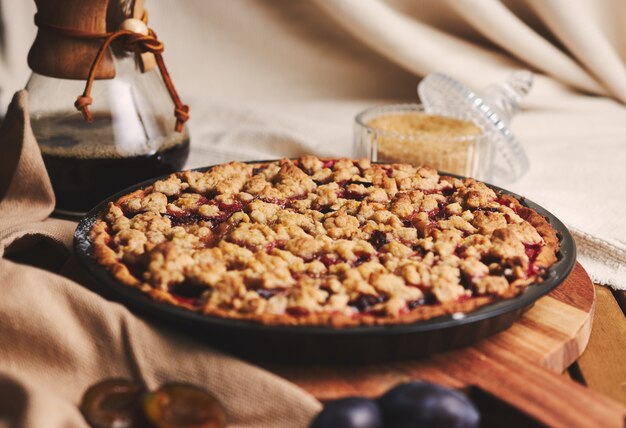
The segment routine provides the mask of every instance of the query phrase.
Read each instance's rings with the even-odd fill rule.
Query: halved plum
[[[116,378],[105,380],[97,383],[88,388],[81,399],[80,410],[91,427],[98,428],[129,428],[143,426],[143,417],[140,404],[144,388],[130,380]]]
[[[144,413],[150,423],[157,428],[222,428],[226,426],[227,420],[225,410],[216,397],[203,388],[187,383],[166,383],[157,390],[146,395],[144,402]]]

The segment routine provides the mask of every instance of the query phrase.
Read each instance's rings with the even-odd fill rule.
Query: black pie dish
[[[516,197],[521,203],[545,217],[556,231],[560,242],[558,261],[547,270],[542,283],[532,284],[521,294],[513,298],[488,304],[466,314],[446,315],[409,324],[349,327],[337,329],[315,326],[269,326],[247,321],[207,316],[153,300],[142,292],[120,282],[92,257],[92,245],[88,237],[91,227],[110,202],[167,176],[162,176],[148,180],[124,190],[104,200],[82,218],[74,234],[74,255],[96,281],[96,291],[105,297],[122,303],[135,313],[167,326],[179,333],[202,339],[216,347],[248,359],[305,363],[371,363],[416,358],[472,345],[478,341],[508,328],[539,299],[559,286],[571,273],[576,261],[576,246],[571,234],[561,221],[542,207],[518,195],[490,184],[491,189]],[[195,171],[207,171],[210,167],[196,168]],[[441,172],[441,175],[462,177]]]

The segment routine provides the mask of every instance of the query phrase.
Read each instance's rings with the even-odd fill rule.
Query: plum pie
[[[373,163],[367,160],[327,159],[305,156],[294,160],[287,159],[258,163],[229,162],[203,171],[180,171],[111,202],[94,223],[89,235],[95,259],[124,284],[134,287],[156,300],[205,315],[245,320],[272,325],[312,325],[337,327],[408,323],[448,314],[468,312],[480,306],[521,294],[529,285],[542,282],[548,268],[557,261],[559,237],[546,219],[512,196],[499,193],[480,181],[441,175],[431,167]]]

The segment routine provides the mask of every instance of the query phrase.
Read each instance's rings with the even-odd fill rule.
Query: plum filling
[[[425,306],[426,305],[434,305],[438,303],[439,303],[436,297],[430,290],[422,288],[420,288],[424,293],[424,297],[423,297]]]
[[[366,253],[360,253],[355,255],[358,257],[354,260],[346,260],[333,254],[329,254],[315,255],[313,257],[309,257],[303,258],[304,262],[309,263],[316,260],[324,264],[327,268],[333,265],[341,263],[349,263],[352,267],[356,267],[371,260],[372,256]]]
[[[334,166],[338,161],[339,160],[333,159],[329,160],[323,161],[323,168],[331,168],[331,170]]]
[[[471,299],[471,296],[467,295],[462,295],[456,299],[457,303],[461,303]]]
[[[469,290],[473,290],[474,286],[473,278],[470,276],[462,272],[460,278],[460,283],[463,287],[464,289]]]
[[[287,199],[271,198],[258,198],[262,201],[266,203],[270,203],[279,206],[279,207],[284,209],[287,204],[288,200]]]
[[[276,295],[279,294],[285,290],[274,288],[276,289],[268,289],[260,288],[255,290],[260,297],[267,300]]]
[[[318,210],[320,213],[325,214],[331,213],[337,211],[329,206],[325,206],[327,207],[323,207]]]
[[[358,256],[357,260],[352,263],[354,267],[360,266],[362,264],[370,261],[371,259],[371,255],[369,254],[362,254]]]
[[[177,193],[178,194],[167,195],[167,203],[169,204],[173,203],[179,198],[179,194]],[[184,193],[186,192],[182,192],[180,193]]]
[[[419,256],[423,258],[427,255],[428,251],[419,245],[413,245],[412,248],[415,254],[415,255]]]
[[[182,218],[190,215],[192,214],[188,211],[173,211],[169,209],[168,209],[165,215],[165,217],[169,217],[171,221],[174,218]]]
[[[512,201],[501,196],[497,198],[494,201],[501,205],[511,208],[515,213],[518,213],[519,207],[520,206],[516,204],[514,205]],[[522,218],[524,217],[523,215]]]
[[[191,224],[195,224],[201,221],[210,222],[214,226],[227,220],[234,212],[241,211],[243,208],[243,204],[239,201],[235,201],[229,204],[221,202],[210,201],[202,196],[203,202],[197,205],[216,205],[220,211],[218,214],[210,216],[205,216],[189,211],[180,211],[180,212],[168,210],[164,217],[169,218],[172,226],[178,226]]]
[[[279,240],[271,242],[267,244],[266,244],[264,248],[266,252],[270,253],[273,249],[277,248],[278,249],[283,249],[284,247],[285,241]]]
[[[306,193],[300,193],[302,194],[298,194],[290,196],[286,199],[289,201],[293,201],[304,200],[308,198],[308,194]]]
[[[467,247],[460,245],[458,245],[455,250],[454,254],[458,257],[460,258],[464,258],[466,254],[467,248]]]
[[[243,210],[243,204],[239,201],[235,201],[231,203],[226,203],[219,201],[216,204],[220,211],[232,214],[232,213]]]
[[[127,261],[126,265],[131,275],[138,279],[142,279],[143,277],[143,273],[145,272],[146,268],[146,267],[139,262],[129,263]]]
[[[441,190],[442,195],[446,197],[449,197],[453,195],[455,191],[456,190],[452,187],[448,187]]]
[[[492,212],[498,212],[501,210],[497,207],[484,207],[479,210],[482,211],[489,213]]]
[[[525,244],[525,253],[528,257],[531,263],[535,261],[541,250],[542,246],[542,244]]]
[[[533,276],[541,274],[543,271],[543,269],[535,264],[536,260],[541,251],[543,244],[525,244],[525,253],[529,260],[529,266],[527,272],[527,276]]]
[[[446,219],[449,217],[445,212],[444,208],[446,203],[444,202],[438,202],[438,207],[428,212],[428,216],[431,221],[441,220]]]
[[[385,172],[387,176],[387,177],[391,178],[393,174],[393,171],[391,167],[384,165],[386,166],[381,166],[381,167]]]
[[[247,289],[254,291],[262,298],[268,300],[274,296],[287,293],[287,289],[278,287],[276,288],[263,288],[263,284],[261,279],[248,278],[244,281]]]
[[[343,189],[337,192],[337,197],[340,198],[359,201],[362,201],[366,196],[365,194],[361,194],[347,190],[348,189]]]
[[[300,317],[305,316],[309,314],[309,312],[307,309],[300,307],[290,307],[286,309],[286,312],[290,315],[297,317]]]
[[[181,303],[185,303],[193,305],[197,304],[199,299],[203,293],[203,292],[207,290],[206,286],[191,283],[190,281],[185,281],[181,283],[172,284],[168,287],[168,291],[171,296]]]
[[[328,254],[324,254],[320,256],[318,260],[322,263],[327,267],[341,262],[341,259],[329,256]]]
[[[423,298],[407,302],[407,308],[409,311],[414,309],[419,306],[423,305],[425,303],[425,299]]]
[[[208,217],[196,214],[186,212],[184,213],[169,213],[164,215],[170,219],[171,224],[173,227],[191,224],[195,224],[201,221],[206,221],[214,223],[215,219],[214,217]]]
[[[367,188],[371,187],[373,184],[372,182],[360,181],[353,180],[349,180],[345,182],[345,186],[353,184],[360,185],[362,185]]]
[[[198,206],[202,205],[209,204],[212,202],[204,196],[200,196],[197,201],[196,203]]]
[[[337,183],[340,188],[336,193],[337,197],[340,198],[354,200],[358,201],[362,201],[367,195],[348,190],[348,186],[352,184],[358,184],[362,185],[367,188],[374,184],[370,182],[363,182],[351,180],[345,180],[337,182]]]
[[[428,216],[430,220],[434,220],[438,218],[440,216],[441,212],[439,208],[438,207],[428,212]]]
[[[365,295],[361,295],[356,299],[348,304],[354,307],[360,312],[362,313],[368,311],[371,307],[384,302],[388,299],[386,296]]]
[[[369,241],[375,249],[379,250],[380,248],[389,242],[386,233],[382,232],[383,231],[375,230],[371,235]]]
[[[268,166],[264,166],[260,167],[257,167],[252,170],[252,175],[255,176],[264,171],[267,167]]]

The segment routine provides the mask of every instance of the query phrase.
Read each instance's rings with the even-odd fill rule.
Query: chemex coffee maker
[[[189,135],[185,125],[190,109],[180,101],[162,57],[163,45],[147,24],[147,16],[142,0],[35,0],[38,10],[35,17],[38,33],[29,53],[28,62],[33,72],[26,87],[29,94],[29,108],[32,128],[38,143],[55,192],[57,213],[70,215],[84,213],[104,198],[128,186],[152,177],[169,173],[183,168],[189,153]]]

